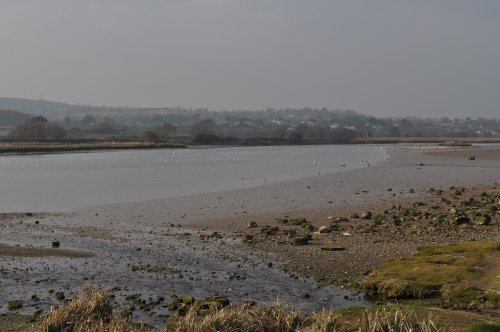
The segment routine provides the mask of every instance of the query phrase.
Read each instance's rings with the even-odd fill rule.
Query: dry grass
[[[87,288],[81,297],[73,299],[72,301],[63,305],[44,316],[39,326],[33,330],[43,332],[120,332],[135,331],[139,332],[152,331],[148,327],[128,321],[120,316],[113,314],[113,309],[107,292],[100,288]]]
[[[430,317],[417,316],[413,311],[407,311],[397,308],[393,310],[380,309],[372,312],[365,311],[359,315],[348,314],[344,316],[341,312],[326,310],[304,316],[300,311],[290,309],[281,303],[268,307],[258,307],[246,305],[207,310],[199,306],[192,306],[184,316],[175,316],[168,321],[162,332],[204,332],[227,331],[250,332],[258,331],[277,332],[331,332],[342,331],[357,332],[442,331]],[[35,327],[33,331],[46,332],[140,332],[153,331],[150,327],[128,321],[120,316],[113,313],[113,309],[107,292],[98,288],[91,288],[80,298],[74,299],[43,317],[39,325]]]
[[[442,331],[446,331],[446,329],[439,327],[435,321],[430,317],[421,318],[417,316],[415,312],[411,311],[395,310],[397,311],[389,311],[385,309],[382,309],[371,313],[365,313],[359,325],[354,328],[354,331],[365,332],[385,331],[389,332],[402,332],[406,331],[421,332]]]
[[[247,305],[236,307],[229,307],[218,310],[214,310],[207,312],[203,312],[197,307],[191,307],[188,311],[185,316],[173,317],[167,324],[163,332],[187,332],[232,331],[246,332],[255,331],[297,331],[303,319],[298,311],[292,310],[287,310],[285,306],[280,304],[270,307],[255,307]]]
[[[191,308],[185,317],[178,317],[168,322],[163,332],[204,332],[227,331],[250,332],[257,331],[280,332],[335,332],[339,331],[354,332],[416,332],[447,331],[440,327],[429,317],[419,318],[413,311],[393,310],[382,309],[371,312],[365,311],[361,317],[344,317],[341,313],[330,310],[326,310],[305,316],[295,310],[289,310],[280,304],[272,307],[261,308],[245,306],[226,308],[202,314],[195,308]]]

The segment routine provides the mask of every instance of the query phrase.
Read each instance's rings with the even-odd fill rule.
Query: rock
[[[12,300],[7,302],[8,306],[7,307],[9,311],[17,310],[23,307],[23,303],[19,300]]]
[[[300,226],[306,231],[309,232],[313,232],[314,230],[314,226],[308,223],[305,223]]]
[[[298,236],[292,239],[292,244],[295,245],[306,245],[310,243],[308,242],[312,239],[311,235],[307,234],[308,235],[304,235]]]
[[[274,227],[267,225],[262,227],[261,228],[261,234],[268,236],[277,234],[279,231],[279,227]]]
[[[372,212],[368,211],[365,211],[361,216],[362,219],[369,220],[372,218]]]
[[[65,299],[65,295],[64,292],[56,292],[55,295],[56,299],[60,301],[64,300]]]
[[[483,214],[476,220],[476,224],[481,225],[489,225],[491,221],[491,217],[487,214]]]
[[[292,220],[292,224],[295,225],[300,225],[307,224],[307,219],[304,217],[297,217]]]
[[[327,226],[321,226],[318,231],[323,234],[326,233],[330,233],[331,231],[329,227]]]
[[[343,251],[347,249],[343,247],[321,247],[321,251]]]
[[[465,214],[459,214],[451,221],[456,224],[465,224],[470,222],[470,221],[469,217]]]
[[[245,243],[249,243],[253,242],[254,236],[249,234],[243,234],[242,237],[242,241]]]
[[[59,248],[60,246],[60,242],[58,241],[53,241],[52,243],[52,247],[55,248]]]
[[[253,228],[258,227],[257,223],[256,221],[252,221],[246,226],[249,228]]]

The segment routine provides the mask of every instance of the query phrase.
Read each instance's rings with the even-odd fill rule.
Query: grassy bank
[[[173,148],[184,148],[191,144],[188,139],[183,140],[179,139],[176,143],[155,143],[139,141],[120,141],[104,140],[49,142],[12,142],[8,141],[0,142],[0,154],[17,153],[43,153],[62,152],[104,150],[129,149],[150,149]],[[476,143],[500,143],[500,138],[442,138],[408,137],[401,138],[396,137],[369,138],[355,139],[346,144],[387,144],[410,143],[447,144],[451,141],[461,142],[459,143],[451,143],[452,146],[466,145]],[[202,144],[190,145],[197,148],[220,146],[250,146],[273,145],[290,145],[289,142],[263,140],[239,140],[222,142],[215,144]],[[324,141],[305,141],[298,145],[336,144],[334,142]]]
[[[500,289],[499,285],[500,267],[500,242],[487,241],[485,242],[472,242],[435,246],[427,246],[419,248],[418,252],[413,256],[395,259],[385,263],[370,274],[364,284],[364,288],[368,294],[386,299],[437,299],[441,305],[455,308],[497,311],[500,304]]]
[[[133,149],[151,149],[174,148],[184,148],[185,146],[181,145],[162,143],[154,143],[130,141],[125,142],[117,141],[97,141],[95,142],[76,142],[54,143],[37,143],[33,142],[27,143],[23,142],[7,143],[0,143],[0,153],[8,154],[21,153],[43,153],[62,152],[83,151],[106,150]]]

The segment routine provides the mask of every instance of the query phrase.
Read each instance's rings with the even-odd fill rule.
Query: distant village
[[[445,137],[449,138],[472,137],[489,138],[500,137],[500,119],[468,118],[463,119],[406,117],[402,118],[384,117],[376,117],[349,110],[313,109],[308,108],[294,109],[269,109],[257,111],[212,111],[201,108],[160,108],[100,107],[18,99],[0,99],[0,139],[30,140],[93,139],[145,139],[153,141],[172,141],[202,143],[284,143],[348,143],[355,139],[384,138],[434,138]]]

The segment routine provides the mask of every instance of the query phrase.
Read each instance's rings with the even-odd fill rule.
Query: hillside
[[[82,112],[85,113],[90,112],[94,112],[106,109],[105,107],[100,107],[80,105],[73,105],[65,103],[42,100],[36,100],[20,98],[16,98],[0,97],[0,109],[6,109],[29,113],[35,115],[42,115],[53,118],[59,116]]]
[[[17,111],[8,110],[4,110],[0,108],[0,126],[11,126],[20,124],[33,116],[30,114],[28,114]]]

